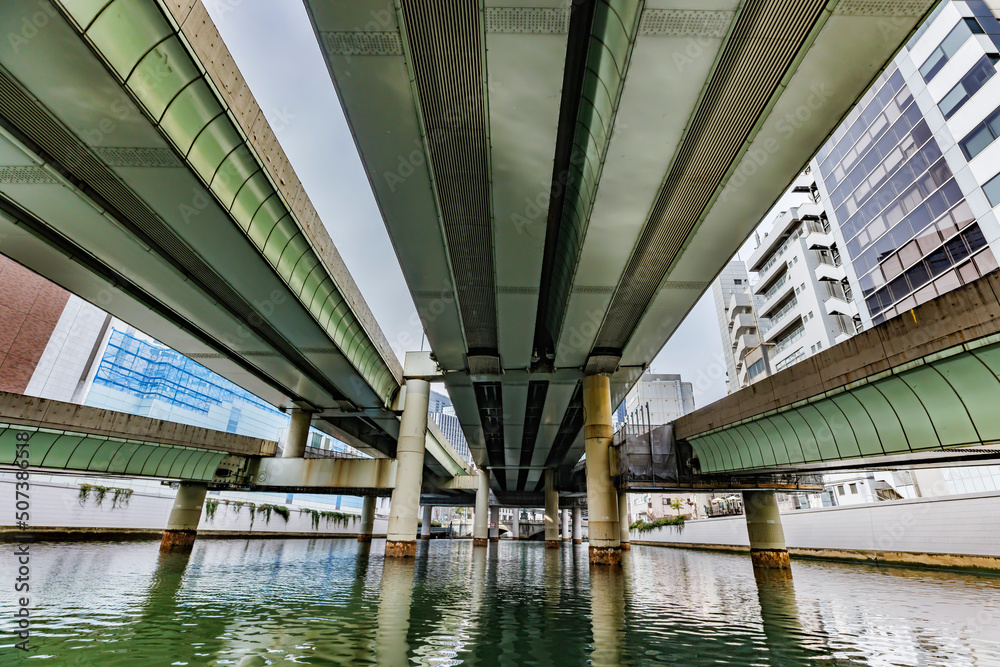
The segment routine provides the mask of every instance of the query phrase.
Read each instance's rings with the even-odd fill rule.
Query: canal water
[[[437,540],[421,544],[415,561],[382,560],[384,541],[362,546],[351,540],[200,540],[190,557],[159,557],[157,542],[38,544],[31,545],[31,663],[59,665],[406,665],[972,665],[1000,665],[1000,578],[974,574],[801,561],[794,562],[792,577],[756,577],[747,555],[636,546],[626,557],[621,571],[588,567],[586,546],[547,550],[540,543],[504,542],[475,550],[469,541]],[[15,557],[0,557],[0,584],[7,592],[0,600],[0,664],[22,664],[13,645]]]

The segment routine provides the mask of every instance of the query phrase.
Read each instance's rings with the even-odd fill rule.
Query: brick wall
[[[24,392],[69,297],[68,292],[10,259],[0,256],[0,391],[20,393]]]

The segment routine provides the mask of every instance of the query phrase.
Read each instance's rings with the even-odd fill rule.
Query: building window
[[[734,279],[734,284],[737,285],[741,285],[743,284],[743,280],[741,279]]]
[[[811,353],[815,353],[816,351],[816,346],[815,344],[811,346]]]
[[[982,187],[990,203],[993,207],[1000,205],[1000,174],[995,176]]]
[[[958,23],[935,50],[931,54],[920,68],[920,73],[925,82],[930,82],[933,78],[954,55],[973,33],[981,34],[985,32],[975,19],[966,18]]]
[[[852,483],[851,482],[850,487],[851,494],[857,494],[858,492],[857,485],[856,483]]]
[[[747,368],[749,369],[747,370],[749,379],[752,379],[764,371],[765,367],[764,359],[760,359]]]
[[[946,120],[952,117],[995,73],[995,65],[1000,59],[997,55],[988,55],[982,57],[941,101],[939,106]]]
[[[1000,137],[1000,107],[988,117],[968,134],[965,138],[960,141],[961,148],[967,160],[973,159],[988,146],[998,137]]]
[[[838,493],[838,495],[842,496],[846,495],[845,492],[845,486],[841,485],[837,487]]]

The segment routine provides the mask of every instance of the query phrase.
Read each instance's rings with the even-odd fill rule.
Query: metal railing
[[[771,321],[773,326],[785,315],[793,309],[798,303],[797,296],[795,296],[784,306],[777,312],[769,318]]]
[[[796,363],[805,357],[805,349],[801,349],[775,365],[775,372],[780,371]]]
[[[763,294],[765,301],[767,301],[771,299],[783,285],[787,283],[789,279],[789,274],[786,274],[776,283]]]
[[[772,351],[772,354],[778,354],[788,347],[794,342],[805,336],[805,329],[803,325],[780,341],[776,343]]]

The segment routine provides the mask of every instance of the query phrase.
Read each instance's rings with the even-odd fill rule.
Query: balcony
[[[797,207],[797,214],[800,219],[810,221],[819,219],[825,211],[824,203],[820,202],[808,202]]]
[[[741,312],[750,312],[753,306],[750,296],[746,293],[741,292],[737,292],[732,294],[727,306],[727,310],[731,323],[735,315]]]
[[[772,356],[776,356],[791,346],[795,342],[801,339],[805,336],[805,326],[800,326],[800,327],[784,338],[776,343],[772,350]]]
[[[842,264],[835,264],[822,261],[814,270],[814,274],[817,280],[826,281],[830,281],[839,283],[847,278],[846,270]]]
[[[793,288],[793,284],[788,273],[787,273],[764,293],[763,292],[764,304],[760,311],[765,317],[770,317],[769,312],[774,305],[782,300]]]
[[[857,304],[840,297],[831,296],[823,303],[828,314],[833,315],[842,315],[851,318],[859,314]]]
[[[772,328],[781,326],[784,320],[788,314],[793,312],[799,304],[797,295],[773,314],[768,314]]]
[[[752,313],[741,313],[732,318],[730,324],[730,338],[735,343],[736,337],[757,329],[757,323]]]
[[[803,221],[803,226],[806,234],[805,239],[807,247],[811,250],[820,250],[834,248],[835,242],[830,225],[824,214],[817,218],[808,219]]]
[[[734,353],[736,360],[742,360],[748,351],[759,345],[759,337],[755,334],[745,334],[736,338]]]

